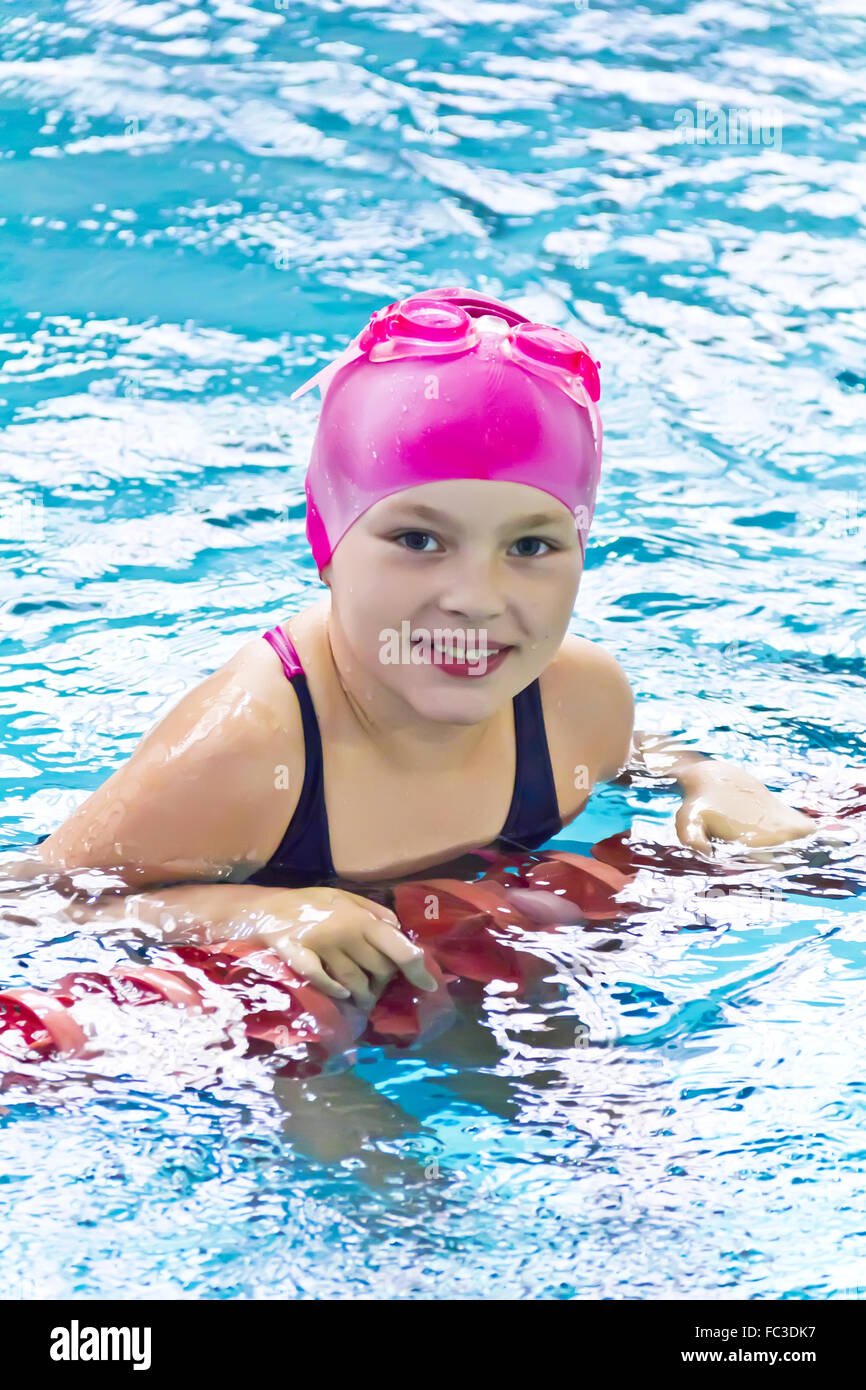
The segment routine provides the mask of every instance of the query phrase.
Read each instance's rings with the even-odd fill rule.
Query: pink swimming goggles
[[[470,351],[479,345],[481,334],[467,309],[471,292],[457,287],[421,292],[373,312],[369,323],[338,357],[292,393],[290,399],[295,400],[317,385],[321,385],[323,394],[332,375],[344,365],[364,355],[374,362],[417,356],[454,355]],[[552,381],[580,404],[588,407],[600,400],[599,363],[594,361],[585,345],[575,336],[551,326],[529,322],[511,308],[494,299],[479,295],[470,298],[475,315],[495,317],[511,324],[500,345],[504,354],[527,370]]]
[[[544,490],[565,504],[576,516],[582,553],[593,514],[601,464],[602,424],[597,402],[600,396],[599,366],[580,339],[558,328],[530,321],[502,301],[458,286],[417,293],[379,309],[341,354],[292,393],[292,401],[319,385],[323,404],[307,477],[307,533],[320,574],[346,530],[374,503],[403,489],[448,478],[479,478],[519,482]],[[443,386],[432,401],[421,394],[421,386],[433,371]],[[383,376],[369,372],[368,364],[382,364]]]

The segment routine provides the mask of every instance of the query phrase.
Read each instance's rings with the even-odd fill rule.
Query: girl
[[[344,353],[304,387],[320,384],[323,403],[307,478],[307,534],[328,596],[249,643],[169,712],[121,767],[39,849],[55,868],[118,868],[130,885],[184,884],[127,899],[138,915],[166,910],[180,935],[203,927],[208,940],[247,934],[264,941],[325,992],[369,1008],[397,969],[422,988],[435,988],[394,914],[376,900],[374,882],[445,867],[452,874],[480,846],[536,848],[580,814],[596,782],[618,776],[631,755],[634,707],[629,683],[617,660],[594,644],[569,633],[600,476],[602,435],[597,367],[582,343],[557,329],[530,323],[506,304],[463,288],[423,293],[380,310]],[[709,853],[711,837],[765,846],[808,834],[816,827],[742,769],[637,737],[650,771],[675,775],[685,793],[676,830],[691,848]]]

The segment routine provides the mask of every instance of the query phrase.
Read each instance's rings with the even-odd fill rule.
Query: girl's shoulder
[[[296,696],[268,642],[246,642],[230,659],[179,699],[143,737],[126,762],[116,769],[39,848],[45,861],[65,867],[122,868],[140,888],[157,883],[244,876],[266,861],[276,846],[298,799],[304,766],[303,730]]]
[[[590,766],[593,781],[604,781],[616,776],[629,760],[634,723],[634,698],[627,675],[617,659],[598,644],[568,632],[556,655],[539,678],[548,743],[554,768],[584,762]]]
[[[220,671],[228,684],[240,684],[250,697],[250,717],[257,727],[262,738],[273,742],[273,747],[296,757],[303,768],[304,737],[300,703],[292,681],[288,678],[278,653],[262,633],[243,644]],[[288,624],[282,623],[282,631],[288,637]]]

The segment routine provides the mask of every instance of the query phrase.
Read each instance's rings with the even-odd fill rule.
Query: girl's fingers
[[[434,990],[438,988],[437,981],[429,974],[424,961],[424,954],[420,947],[414,946],[399,930],[383,922],[370,924],[365,931],[365,938],[396,964],[410,982],[423,989]]]
[[[278,939],[268,943],[289,966],[328,996],[343,999],[350,997],[350,991],[332,979],[325,969],[319,957],[312,951],[290,938]]]
[[[713,849],[705,832],[703,820],[689,805],[683,804],[679,809],[675,818],[675,825],[678,838],[684,845],[713,858]]]
[[[364,940],[359,940],[346,947],[347,953],[354,962],[374,980],[380,993],[395,973],[395,965],[375,946]]]
[[[370,1009],[376,1001],[370,989],[369,981],[364,973],[344,951],[332,947],[322,956],[331,975],[352,994],[359,1006]]]

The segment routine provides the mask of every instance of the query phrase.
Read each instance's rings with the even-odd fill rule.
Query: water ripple
[[[304,535],[303,481],[316,407],[287,395],[381,304],[430,284],[475,284],[586,338],[602,364],[606,464],[573,629],[615,652],[631,677],[643,727],[665,729],[752,770],[792,802],[818,783],[842,798],[845,769],[864,759],[866,254],[864,250],[862,16],[855,0],[822,0],[817,12],[788,0],[678,0],[661,8],[412,0],[380,7],[160,0],[8,0],[0,59],[0,249],[7,268],[0,321],[0,599],[5,639],[0,675],[5,840],[18,847],[49,831],[122,760],[165,710],[255,633],[320,594]],[[50,1067],[35,1090],[20,1081],[0,1096],[0,1255],[6,1287],[48,1297],[521,1297],[826,1298],[866,1284],[863,1209],[866,864],[861,836],[848,845],[722,878],[641,869],[628,922],[564,933],[538,999],[487,995],[458,1066],[447,1033],[422,1054],[364,1053],[352,1073],[382,1107],[378,1132],[349,1157],[320,1162],[287,1136],[285,1105],[265,1060],[245,1057],[227,1015],[179,1026],[173,1011],[93,1016],[109,1046],[101,1059]],[[0,916],[2,983],[49,983],[76,961],[108,967],[133,947],[72,930],[58,896],[38,886]],[[579,852],[627,827],[649,843],[671,843],[672,791],[604,786],[558,842]],[[737,145],[684,142],[680,123],[701,102],[754,114],[757,136]],[[356,1095],[344,1100],[346,1124],[368,1113]]]

